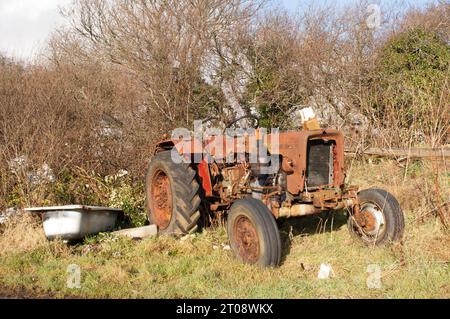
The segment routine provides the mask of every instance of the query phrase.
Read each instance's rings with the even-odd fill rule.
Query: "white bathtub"
[[[98,207],[78,205],[71,206],[49,207],[31,208],[25,209],[26,212],[33,213],[37,213],[42,215],[44,229],[46,236],[49,240],[53,240],[57,238],[64,240],[78,240],[90,235],[94,235],[103,232],[109,232],[114,230],[119,216],[123,210],[103,207]]]

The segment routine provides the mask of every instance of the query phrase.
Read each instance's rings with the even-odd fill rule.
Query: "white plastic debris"
[[[318,279],[323,280],[325,280],[334,277],[334,272],[331,265],[327,264],[321,264],[320,269],[318,275]]]
[[[126,170],[123,170],[123,169],[119,171],[116,176],[118,177],[116,178],[122,178],[128,175],[130,173]]]
[[[49,166],[48,164],[44,164],[37,172],[37,175],[43,180],[49,182],[55,182],[56,178],[53,171]]]
[[[56,179],[55,175],[53,171],[49,166],[48,164],[43,164],[41,168],[39,168],[36,172],[32,172],[28,173],[28,179],[33,187],[39,186],[40,184],[45,183],[52,183],[56,181]]]
[[[120,170],[114,175],[109,175],[104,178],[105,182],[110,183],[122,178],[123,178],[129,175],[129,172],[126,170],[122,170],[124,169]]]
[[[115,252],[111,255],[115,258],[120,258],[122,255],[122,253],[120,252]]]
[[[231,246],[229,245],[223,244],[221,245],[223,250],[228,251],[229,251],[231,250]]]
[[[53,171],[48,164],[44,164],[36,171],[28,171],[29,166],[29,161],[27,155],[23,155],[9,161],[9,166],[10,172],[14,174],[18,174],[21,172],[26,172],[29,181],[33,187],[37,186],[45,182],[49,182],[53,183],[57,180]]]
[[[11,173],[16,174],[25,169],[28,167],[28,160],[27,156],[23,155],[22,156],[15,158],[9,161],[9,168],[11,172]]]
[[[307,107],[309,108],[305,108],[301,110],[300,110],[299,114],[301,118],[302,122],[303,123],[304,123],[311,120],[316,118],[316,116],[315,112],[312,107]]]
[[[180,241],[184,242],[185,241],[192,239],[196,237],[195,234],[190,234],[192,235],[187,235],[181,238]]]
[[[7,221],[16,214],[18,213],[17,209],[13,208],[9,208],[2,212],[0,212],[0,225],[5,224],[6,224]]]

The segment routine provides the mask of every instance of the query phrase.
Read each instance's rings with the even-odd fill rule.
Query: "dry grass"
[[[393,193],[402,205],[403,210],[407,213],[412,214],[411,218],[418,222],[430,215],[436,215],[438,208],[441,207],[450,200],[450,172],[448,171],[446,162],[442,160],[436,161],[422,161],[418,160],[399,163],[393,160],[379,159],[369,159],[362,164],[360,162],[349,159],[348,164],[349,170],[347,174],[349,184],[359,185],[362,188],[384,188]],[[447,225],[450,217],[447,210]]]
[[[31,216],[26,214],[24,214],[11,220],[10,220],[1,233],[0,238],[0,256],[5,256],[9,254],[30,252],[47,246],[46,239],[42,227],[38,221]]]
[[[368,248],[353,239],[347,231],[344,215],[339,214],[329,220],[323,216],[316,216],[283,222],[280,226],[284,250],[282,267],[264,270],[237,263],[229,251],[214,248],[228,242],[224,228],[208,230],[185,241],[163,238],[150,239],[138,242],[106,236],[99,236],[88,240],[82,245],[66,247],[59,243],[46,243],[42,238],[42,231],[32,219],[10,224],[0,239],[2,255],[0,263],[0,285],[16,291],[24,290],[59,298],[70,296],[93,298],[450,298],[450,264],[450,236],[443,228],[439,219],[430,215],[422,221],[417,221],[418,211],[422,207],[407,203],[415,196],[410,186],[414,181],[408,176],[403,184],[404,171],[391,161],[376,164],[354,163],[350,179],[365,186],[382,186],[398,195],[407,217],[405,243],[383,248]],[[80,265],[82,272],[81,289],[67,289],[67,267],[71,264]],[[380,266],[382,289],[367,289],[368,265]],[[316,278],[321,263],[331,263],[336,276],[329,280],[321,281]],[[428,173],[426,163],[415,171],[422,182]],[[448,195],[448,177],[441,176],[442,192]]]

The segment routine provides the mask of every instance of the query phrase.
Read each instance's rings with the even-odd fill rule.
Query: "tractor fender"
[[[155,155],[161,152],[167,151],[171,151],[176,149],[178,153],[182,156],[187,159],[194,159],[193,154],[203,154],[203,144],[197,139],[184,140],[180,139],[177,140],[173,139],[162,141],[156,145]],[[200,163],[192,163],[195,170],[199,178],[206,197],[213,197],[213,188],[210,170],[208,161],[202,157]]]
[[[178,153],[183,156],[183,155],[188,156],[195,154],[203,154],[203,146],[201,142],[197,139],[181,140],[183,139],[170,139],[159,142],[156,146],[154,154],[157,154],[164,151],[168,151],[173,149],[177,149]]]

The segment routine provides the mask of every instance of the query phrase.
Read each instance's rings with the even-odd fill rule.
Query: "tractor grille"
[[[311,140],[308,144],[308,150],[307,173],[307,187],[310,188],[329,185],[333,184],[333,174],[334,170],[333,157],[333,148],[334,144],[331,142],[326,142],[322,140]]]

